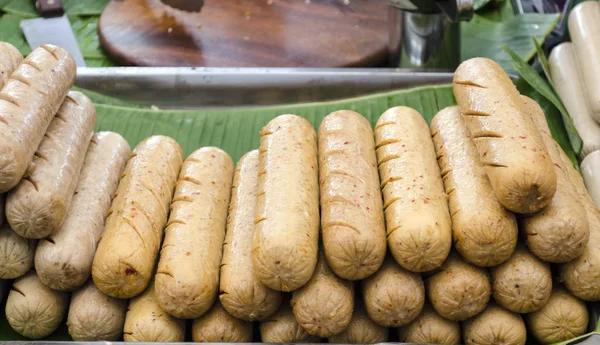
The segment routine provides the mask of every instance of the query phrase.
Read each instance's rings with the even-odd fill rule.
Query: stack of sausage
[[[600,207],[600,157],[600,66],[598,62],[600,58],[600,1],[585,1],[575,6],[569,17],[569,31],[572,42],[565,42],[553,49],[549,59],[550,76],[557,92],[561,98],[583,143],[582,149],[580,154],[582,174],[589,191],[596,205]]]
[[[453,87],[459,106],[444,109],[434,117],[430,129],[419,112],[406,107],[394,107],[381,116],[373,132],[367,119],[352,111],[339,111],[326,116],[316,133],[309,121],[294,115],[281,115],[263,127],[259,150],[248,152],[236,167],[226,152],[212,146],[199,149],[184,160],[180,146],[171,138],[156,135],[141,142],[132,152],[122,137],[114,133],[93,133],[95,118],[92,103],[82,94],[70,92],[76,70],[72,59],[60,48],[44,45],[21,62],[15,57],[2,75],[10,75],[0,94],[0,161],[0,188],[7,193],[5,223],[0,234],[0,279],[15,279],[6,304],[6,316],[13,329],[29,338],[43,338],[56,330],[66,315],[70,335],[76,340],[116,340],[154,342],[185,341],[186,320],[190,320],[194,342],[248,342],[254,340],[252,322],[258,321],[262,342],[301,342],[372,343],[388,341],[388,327],[398,328],[400,341],[418,343],[525,344],[527,328],[542,343],[558,342],[585,333],[589,321],[585,301],[600,300],[600,216],[574,167],[552,138],[541,108],[532,100],[521,96],[497,63],[482,58],[465,61],[456,72]],[[552,281],[551,262],[560,278]]]

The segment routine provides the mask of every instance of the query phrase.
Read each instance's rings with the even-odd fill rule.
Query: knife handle
[[[36,7],[40,15],[45,18],[62,16],[64,13],[64,11],[60,0],[36,0]]]

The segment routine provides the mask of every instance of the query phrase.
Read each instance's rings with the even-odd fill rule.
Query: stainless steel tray
[[[78,68],[76,85],[96,92],[141,104],[158,106],[164,108],[183,108],[248,106],[315,102],[347,98],[381,92],[435,84],[451,83],[453,74],[448,72],[421,72],[399,69],[293,69],[271,68],[222,68],[116,67],[114,68]]]

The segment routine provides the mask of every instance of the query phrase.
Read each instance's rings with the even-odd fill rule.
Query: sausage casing
[[[411,323],[398,329],[399,339],[401,342],[423,344],[443,344],[452,345],[459,344],[461,340],[461,331],[458,322],[449,320],[440,316],[431,306],[426,305],[420,315]]]
[[[285,301],[281,305],[277,312],[261,322],[260,327],[261,341],[264,343],[317,343],[321,341],[317,336],[310,336],[310,334],[300,326],[294,317],[289,301]]]
[[[414,320],[419,314],[423,307],[425,299],[425,289],[421,276],[417,273],[411,272],[406,270],[400,266],[389,256],[384,262],[383,266],[373,275],[362,282],[362,286],[365,304],[365,308],[370,318],[378,324],[387,327],[396,327],[405,325]]]
[[[581,163],[580,167],[581,169],[581,173],[584,179],[586,187],[595,205],[600,208],[600,177],[597,175],[600,174],[600,151],[594,151],[585,157]]]
[[[478,150],[483,165],[498,201],[513,212],[527,214],[537,212],[549,204],[556,190],[556,176],[552,164],[541,138],[531,118],[524,113],[523,104],[518,91],[509,77],[498,63],[486,58],[473,58],[462,63],[455,72],[453,83],[454,93],[464,119]]]
[[[525,112],[531,116],[542,137],[544,144],[551,159],[554,164],[554,168],[557,178],[557,190],[550,204],[540,211],[532,215],[526,215],[521,218],[521,226],[525,233],[528,247],[535,255],[547,262],[561,263],[571,261],[582,254],[589,240],[589,229],[585,211],[581,205],[579,199],[569,178],[560,156],[556,143],[553,139],[543,111],[535,101],[522,95]]]
[[[528,329],[535,338],[542,344],[548,344],[559,343],[583,335],[588,330],[589,315],[586,304],[561,287],[555,286],[547,303],[540,309],[532,313],[526,315]]]
[[[13,279],[25,275],[32,267],[34,263],[34,259],[36,248],[37,240],[27,239],[22,237],[12,230],[9,224],[2,224],[0,227],[0,279]]]
[[[311,124],[301,117],[294,115],[282,115],[272,120],[262,129],[259,156],[258,188],[254,236],[253,241],[253,268],[258,279],[269,288],[282,291],[293,291],[304,285],[311,277],[317,263],[319,230],[319,196],[316,134]]]
[[[118,298],[130,298],[143,292],[151,280],[169,211],[169,207],[183,158],[182,149],[176,141],[168,137],[160,136],[153,136],[139,143],[132,153],[121,179],[114,199],[105,222],[105,227],[92,266],[92,276],[97,287],[110,296]]]
[[[584,184],[583,179],[564,152],[557,145],[563,162],[573,186],[586,213],[590,234],[589,240],[587,245],[581,256],[569,262],[559,266],[560,279],[568,290],[574,295],[579,298],[588,301],[595,301],[600,300],[600,211],[595,206]]]
[[[334,274],[328,265],[325,256],[321,250],[316,268],[311,278],[308,283],[299,289],[293,292],[291,303],[293,314],[298,323],[311,335],[326,338],[339,333],[343,331],[349,324],[352,316],[354,304],[354,294],[353,283],[342,279]]]
[[[386,235],[373,132],[369,123],[363,116],[352,111],[337,111],[326,116],[320,125],[318,135],[322,240],[326,257],[331,269],[340,277],[351,280],[365,279],[379,269],[385,257],[386,251]]]
[[[227,214],[230,197],[233,172],[233,163],[229,155],[222,150],[214,147],[206,147],[195,151],[183,163],[171,206],[171,211],[160,256],[155,283],[157,299],[162,309],[178,318],[196,318],[207,312],[214,302],[217,295],[219,284],[219,267],[221,262]]]
[[[570,36],[576,51],[580,74],[586,93],[585,93],[588,104],[596,121],[600,123],[600,67],[597,62],[600,61],[600,20],[600,4],[596,1],[586,2],[581,3],[574,7],[570,13],[568,23]]]
[[[122,338],[127,304],[127,300],[117,299],[104,294],[94,285],[91,279],[78,290],[73,293],[71,300],[67,321],[68,331],[74,341],[116,341]]]
[[[0,89],[5,85],[11,75],[16,69],[23,60],[23,56],[16,47],[9,43],[5,42],[0,42]]]
[[[388,341],[389,329],[385,327],[381,326],[376,323],[368,316],[361,303],[357,303],[354,310],[350,323],[344,331],[336,335],[329,337],[328,342],[338,344],[374,344]]]
[[[23,237],[39,239],[44,238],[54,233],[64,221],[73,197],[93,132],[96,121],[96,112],[92,101],[81,92],[70,91],[47,130],[45,136],[36,152],[32,162],[33,169],[8,195],[6,205],[6,217],[12,228]]]
[[[513,255],[509,260],[498,266],[491,269],[491,275],[494,294],[494,298],[498,304],[511,311],[519,313],[528,313],[539,309],[547,302],[552,290],[552,277],[549,264],[544,262],[535,256],[524,247],[519,246]]]
[[[247,343],[252,342],[253,334],[253,330],[251,322],[238,319],[228,314],[221,304],[217,301],[208,312],[199,318],[193,321],[192,330],[192,338],[194,342],[225,343]]]
[[[258,151],[254,150],[246,154],[239,160],[234,175],[225,242],[223,248],[223,256],[220,274],[220,301],[227,312],[237,318],[250,321],[261,320],[273,314],[281,304],[281,292],[270,289],[260,282],[254,274],[252,267],[252,240],[254,229],[254,218],[255,214],[258,172]]]
[[[564,42],[554,48],[549,57],[549,68],[552,81],[557,93],[563,102],[583,143],[580,158],[584,158],[589,154],[600,149],[600,125],[594,118],[585,95],[586,91],[583,85],[580,74],[578,70],[578,64],[573,45],[571,42]]]
[[[440,111],[433,119],[431,123],[431,131],[446,192],[449,196],[449,207],[452,220],[452,225],[455,248],[463,258],[473,264],[486,267],[497,265],[507,260],[511,255],[516,245],[518,233],[517,225],[514,215],[504,208],[495,197],[489,180],[480,161],[479,154],[462,118],[458,107],[450,107]]]
[[[0,92],[0,106],[1,120],[4,124],[0,129],[0,186],[0,192],[5,192],[16,186],[25,174],[32,159],[50,124],[75,80],[76,70],[75,62],[68,52],[61,48],[53,45],[46,44],[37,48],[27,56],[10,76]]]
[[[9,324],[16,331],[27,338],[36,339],[44,338],[52,333],[59,327],[67,312],[68,304],[68,294],[64,292],[54,291],[43,285],[36,275],[34,271],[30,271],[28,274],[19,278],[14,282],[6,304],[5,314]]]
[[[92,263],[96,250],[98,241],[104,229],[105,217],[109,209],[120,178],[130,153],[130,147],[126,140],[119,134],[112,132],[101,132],[94,135],[90,143],[78,184],[65,220],[57,232],[47,239],[41,240],[36,250],[35,259],[36,271],[41,281],[47,286],[56,290],[69,291],[83,285],[90,276]]]
[[[463,337],[466,345],[486,345],[493,344],[516,345],[524,345],[526,341],[526,327],[520,315],[509,311],[495,305],[491,304],[480,314],[464,322],[462,327],[463,331]]]
[[[152,280],[149,284],[147,289],[140,295],[130,300],[128,308],[126,313],[123,331],[123,337],[125,342],[183,342],[185,337],[185,322],[172,316],[161,309],[156,298],[154,283]]]
[[[478,314],[484,310],[492,293],[489,277],[487,270],[472,265],[466,262],[456,254],[451,254],[442,267],[440,271],[435,273],[426,280],[426,288],[430,303],[440,315],[450,320],[463,321]]]
[[[440,266],[448,255],[452,243],[451,221],[448,209],[448,204],[436,159],[435,150],[432,143],[429,128],[420,113],[408,107],[396,107],[388,110],[380,117],[375,128],[375,136],[380,176],[384,202],[384,209],[387,226],[388,245],[391,253],[399,264],[410,271],[420,272],[434,269]]]

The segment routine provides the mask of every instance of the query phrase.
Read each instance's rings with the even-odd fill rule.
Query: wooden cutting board
[[[171,9],[158,0],[113,0],[106,7],[100,19],[98,30],[101,42],[106,52],[119,62],[126,65],[151,66],[245,67],[317,67],[382,66],[387,59],[388,25],[388,9],[386,0],[205,0],[201,13],[190,13]]]

